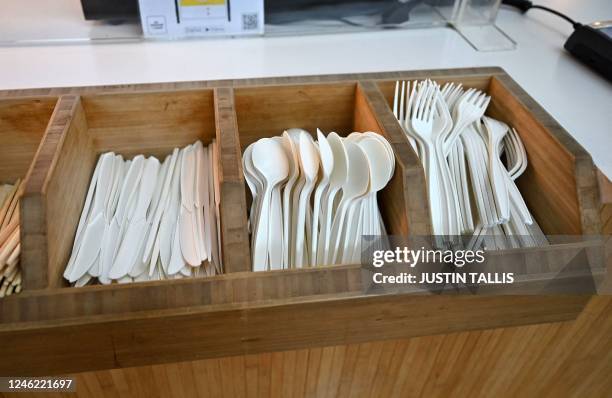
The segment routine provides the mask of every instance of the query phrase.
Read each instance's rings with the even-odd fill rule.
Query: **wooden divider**
[[[402,233],[422,236],[431,235],[431,222],[428,197],[423,167],[417,155],[407,141],[404,133],[394,116],[388,111],[388,107],[383,95],[374,82],[370,81],[360,81],[358,89],[357,101],[367,104],[358,108],[366,110],[356,117],[356,131],[367,131],[373,122],[366,123],[363,119],[372,119],[380,128],[380,133],[390,142],[396,157],[396,165],[401,169],[401,173],[397,173],[389,184],[402,186],[401,192],[404,198],[404,208],[407,216],[402,217],[397,208],[393,210],[385,209],[391,213],[390,217],[400,218],[407,223],[406,230]],[[386,196],[390,192],[398,193],[397,189],[390,191],[384,191],[380,194],[386,204],[392,204],[397,203]],[[400,175],[403,180],[398,182]]]
[[[79,96],[65,96],[60,98],[35,159],[21,204],[22,224],[21,238],[22,250],[21,257],[25,290],[38,289],[61,286],[61,273],[65,264],[69,242],[73,237],[83,203],[89,175],[88,167],[94,160],[88,151],[92,142],[83,136],[87,128]]]
[[[226,273],[251,271],[251,258],[249,246],[249,239],[247,225],[247,207],[243,172],[233,91],[231,88],[216,88],[214,92],[215,98],[215,117],[217,133],[217,141],[219,145],[221,189],[221,220],[224,269]]]

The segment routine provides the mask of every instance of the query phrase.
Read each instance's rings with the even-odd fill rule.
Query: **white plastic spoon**
[[[317,251],[317,258],[316,263],[319,265],[327,264],[331,243],[331,236],[332,222],[335,215],[335,207],[334,202],[337,194],[346,182],[348,174],[348,155],[342,139],[333,131],[326,137],[332,151],[334,164],[330,177],[328,189],[324,192],[322,200],[323,216]]]
[[[243,168],[246,181],[251,193],[252,201],[249,217],[249,228],[253,239],[256,227],[257,215],[259,204],[260,195],[263,190],[263,185],[258,174],[254,168],[252,161],[252,151],[254,144],[250,144],[245,150],[243,156]]]
[[[283,233],[283,216],[282,212],[281,187],[274,187],[272,191],[271,197],[269,219],[269,253],[268,252],[270,269],[276,270],[285,268],[284,259],[284,251],[285,245]],[[283,141],[282,137],[271,137],[283,148]],[[290,165],[289,157],[287,156],[287,161]]]
[[[301,135],[299,143],[299,152],[301,167],[305,182],[300,193],[298,204],[298,209],[296,223],[296,228],[295,249],[296,253],[295,260],[295,267],[300,268],[309,263],[306,257],[307,249],[305,239],[305,228],[306,224],[307,210],[310,205],[310,198],[316,182],[320,163],[319,151],[310,137],[306,135]]]
[[[296,264],[296,248],[297,224],[300,194],[306,182],[302,167],[302,163],[299,152],[300,140],[302,136],[311,139],[310,134],[306,131],[302,129],[292,128],[287,131],[292,143],[296,156],[296,167],[299,172],[296,180],[293,186],[291,194],[290,217],[289,250],[289,268],[294,268]]]
[[[316,187],[314,195],[313,208],[312,230],[310,240],[311,244],[310,251],[310,265],[314,267],[317,263],[317,254],[320,224],[321,200],[323,193],[328,187],[331,174],[334,168],[334,159],[331,147],[326,138],[321,131],[317,128],[317,137],[321,163],[321,172],[322,176]]]
[[[255,232],[255,238],[253,250],[253,269],[256,271],[262,271],[266,269],[268,264],[269,227],[270,202],[273,189],[281,182],[287,178],[289,171],[288,161],[280,144],[272,139],[265,138],[260,140],[254,145],[252,156],[254,166],[262,176],[264,180],[264,188],[261,198],[260,219]]]
[[[335,215],[332,228],[331,238],[333,243],[330,247],[330,251],[328,259],[328,264],[334,264],[338,258],[345,219],[350,205],[357,198],[364,195],[367,191],[369,183],[369,169],[366,156],[362,149],[356,144],[351,142],[344,142],[348,157],[347,178],[342,187],[342,197]]]
[[[376,210],[374,217],[378,218],[377,192],[383,189],[389,181],[393,163],[390,163],[385,146],[378,139],[367,136],[356,142],[366,155],[369,168],[369,174],[370,180],[367,195],[369,196],[359,201],[366,213],[365,217],[371,218],[370,213]],[[360,251],[361,242],[360,235],[358,234],[359,226],[356,231],[351,225],[355,223],[355,217],[348,217],[347,233],[345,238],[342,262],[351,262]],[[371,202],[373,203],[373,208],[366,205]],[[359,221],[360,224],[365,221]]]
[[[287,181],[284,185],[282,195],[283,232],[283,268],[290,268],[290,255],[293,245],[291,241],[292,222],[292,204],[294,183],[298,180],[300,173],[297,149],[287,131],[282,133],[282,143],[289,166],[289,176]]]

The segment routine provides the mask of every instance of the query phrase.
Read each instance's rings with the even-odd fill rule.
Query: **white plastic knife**
[[[186,148],[182,159],[181,168],[180,184],[181,190],[181,203],[179,215],[179,236],[181,251],[186,262],[193,266],[201,265],[201,261],[196,242],[196,234],[195,217],[193,213],[194,207],[195,156],[192,146]]]

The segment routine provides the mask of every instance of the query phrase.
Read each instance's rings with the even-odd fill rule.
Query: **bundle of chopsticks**
[[[0,186],[0,298],[6,296],[21,292],[21,271],[19,266],[20,244],[19,211],[19,199],[23,191],[24,186],[22,181],[18,180],[14,185],[6,184]]]

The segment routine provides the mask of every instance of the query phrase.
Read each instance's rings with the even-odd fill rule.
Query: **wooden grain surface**
[[[235,106],[240,136],[240,144],[242,150],[260,138],[280,135],[289,128],[302,128],[315,135],[317,127],[327,134],[333,131],[344,137],[353,131],[354,111],[355,107],[356,83],[351,81],[336,83],[312,84],[301,84],[299,81],[293,84],[235,88]]]
[[[464,80],[470,84],[495,76],[507,74],[501,67],[474,67],[472,68],[460,68],[386,72],[297,76],[225,80],[199,81],[116,85],[76,87],[65,87],[7,90],[0,90],[0,98],[19,98],[37,96],[56,96],[70,94],[80,95],[99,94],[115,94],[161,92],[197,90],[220,87],[248,87],[266,85],[335,83],[339,82],[384,79],[404,79],[409,80],[427,77],[434,79]]]
[[[245,184],[242,166],[239,134],[236,116],[234,96],[233,90],[226,88],[218,88],[214,90],[215,102],[215,118],[220,159],[221,197],[221,216],[223,259],[225,272],[229,273],[251,271],[251,260],[249,246],[249,236],[247,226],[247,206],[245,190]]]
[[[44,375],[179,361],[307,348],[330,345],[374,341],[498,327],[575,319],[590,298],[574,295],[560,296],[532,296],[412,295],[390,294],[381,296],[331,297],[315,297],[311,299],[281,300],[252,304],[230,304],[142,314],[133,313],[128,316],[110,316],[90,317],[88,323],[78,319],[25,324],[15,327],[2,327],[0,338],[3,342],[3,355],[12,360],[0,362],[0,375]],[[283,289],[292,289],[295,279],[287,277]]]
[[[89,135],[93,138],[97,152],[115,151],[126,156],[139,154],[152,155],[162,158],[169,154],[176,147],[183,147],[200,140],[206,145],[215,137],[214,100],[212,90],[190,90],[188,91],[158,92],[154,91],[138,94],[128,92],[110,95],[101,94],[83,95],[82,102],[87,121]]]
[[[575,321],[454,333],[431,336],[362,343],[336,345],[272,353],[254,354],[177,363],[109,370],[76,374],[77,394],[6,394],[2,396],[28,397],[164,397],[317,397],[512,397],[572,397],[607,398],[612,387],[612,306],[612,297],[596,297],[591,300],[581,315]]]
[[[380,192],[382,212],[386,215],[388,225],[391,217],[407,224],[388,232],[395,234],[410,234],[423,236],[431,234],[431,222],[424,171],[417,155],[407,141],[404,133],[388,106],[383,95],[378,88],[376,84],[371,81],[364,81],[359,83],[358,95],[355,100],[365,102],[361,107],[367,111],[356,114],[356,131],[363,131],[372,130],[373,126],[378,125],[381,132],[392,146],[396,159],[396,165],[402,172],[397,171],[389,183],[389,188]],[[401,217],[399,213],[405,213],[409,217]],[[402,197],[403,201],[398,200],[398,196]],[[395,194],[395,198],[388,197]]]
[[[80,101],[78,96],[62,96],[58,102],[32,167],[21,203],[22,225],[22,252],[21,257],[25,289],[41,289],[49,286],[58,287],[62,285],[61,274],[67,259],[82,206],[87,185],[90,176],[89,171],[95,160],[90,151],[91,141],[86,134],[86,123]],[[67,187],[70,192],[65,192],[63,187]]]
[[[0,184],[13,183],[19,178],[23,179],[31,166],[33,158],[38,148],[57,101],[57,97],[38,97],[0,100]]]
[[[607,238],[607,243],[605,248],[607,261],[607,278],[602,287],[609,295],[612,290],[612,182],[600,172],[598,172],[598,178],[600,190],[600,195],[602,204],[601,207],[601,220],[602,232]]]

